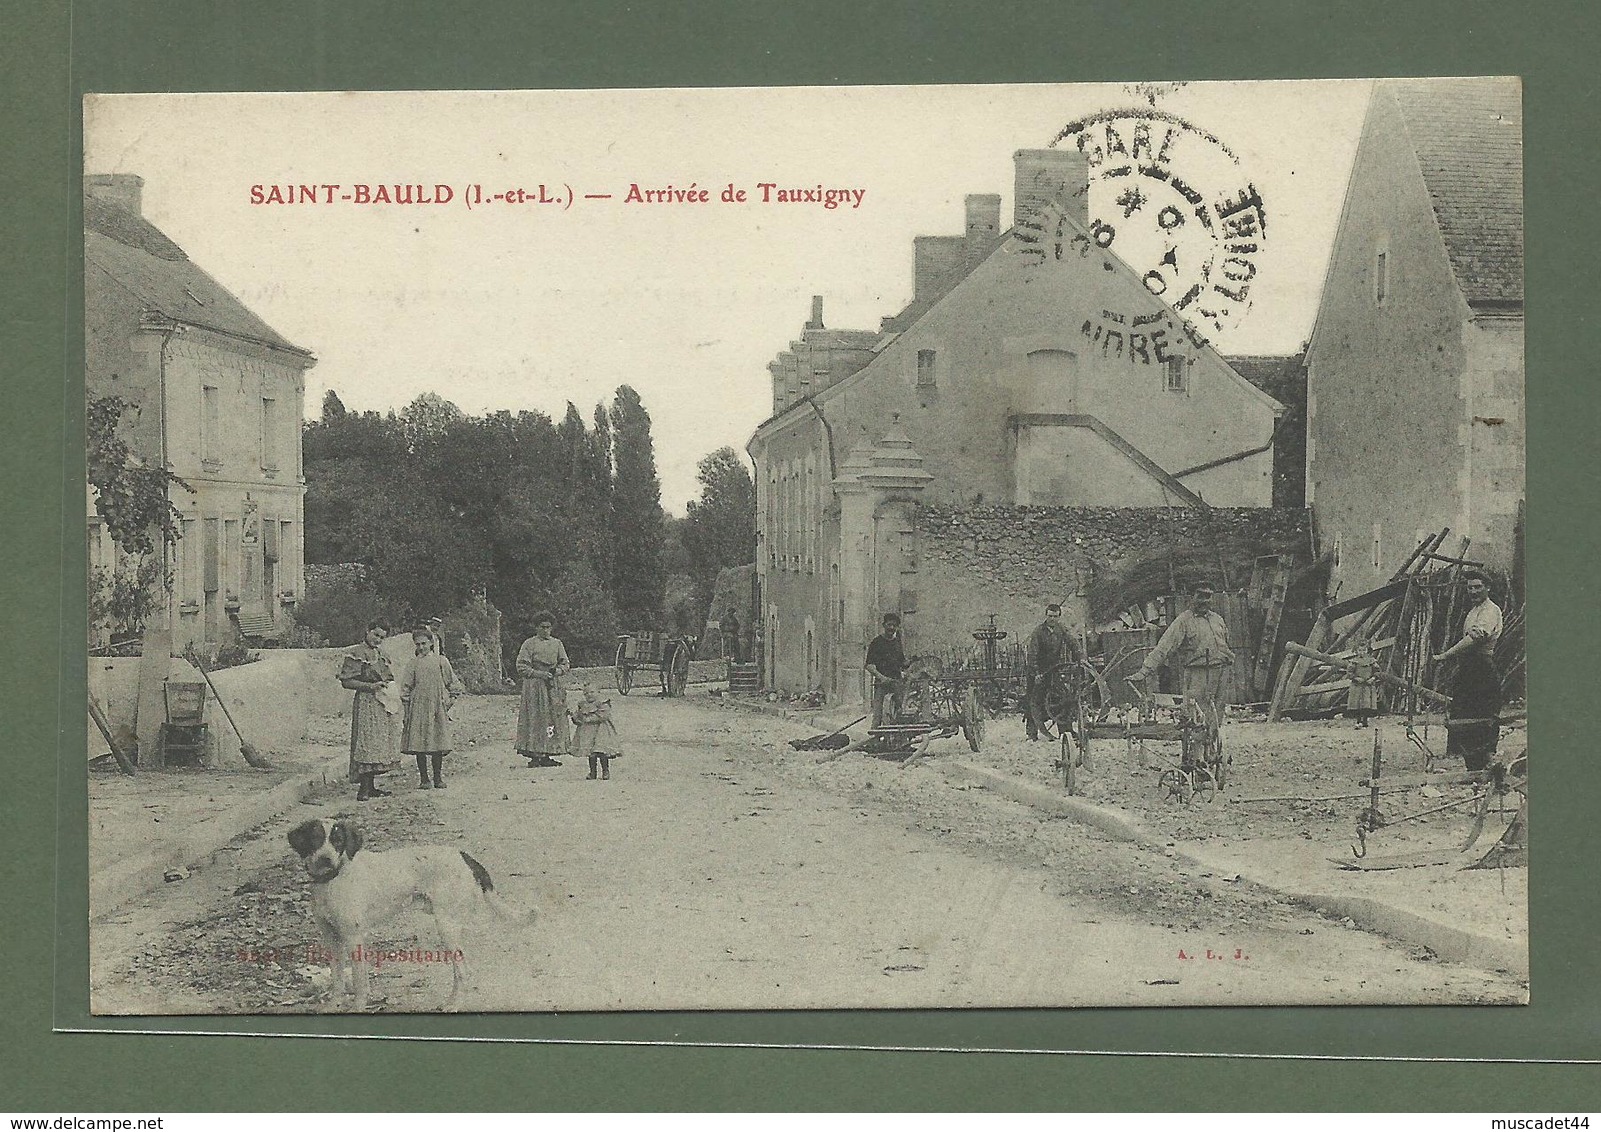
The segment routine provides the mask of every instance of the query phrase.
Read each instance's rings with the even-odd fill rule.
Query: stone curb
[[[724,706],[737,711],[746,711],[781,719],[822,732],[831,732],[857,718],[849,709],[832,711],[822,708],[817,709],[791,708],[781,703],[755,702],[725,695],[717,700]]]
[[[1505,970],[1525,980],[1529,973],[1527,952],[1514,942],[1458,928],[1371,897],[1313,893],[1289,889],[1243,872],[1240,881],[1320,913],[1348,918],[1360,927],[1409,944],[1425,946],[1441,959],[1490,970]],[[1012,777],[955,760],[943,760],[936,765],[949,777],[980,785],[1014,801],[1052,812],[1091,826],[1120,841],[1164,845],[1167,838],[1149,833],[1126,812],[1058,794]],[[1175,846],[1176,857],[1191,866],[1216,873],[1231,873],[1237,868]]]
[[[244,833],[277,818],[326,783],[331,769],[337,767],[342,779],[347,756],[330,760],[327,768],[290,778],[262,794],[247,797],[216,815],[195,824],[181,836],[164,841],[143,854],[121,861],[89,877],[90,921],[98,920],[162,885],[168,870],[184,867],[213,855]]]

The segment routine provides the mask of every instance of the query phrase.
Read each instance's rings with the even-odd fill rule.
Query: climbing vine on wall
[[[97,490],[96,510],[119,549],[128,555],[150,555],[155,552],[158,533],[164,548],[181,538],[180,513],[167,496],[172,484],[188,489],[187,483],[164,468],[145,466],[135,460],[128,444],[120,436],[118,427],[124,413],[134,405],[118,396],[92,398],[87,405],[87,447],[89,483]]]

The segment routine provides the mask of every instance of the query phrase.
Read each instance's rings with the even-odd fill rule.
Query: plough
[[[1378,774],[1371,776],[1370,806],[1358,817],[1357,844],[1352,846],[1352,858],[1330,858],[1340,868],[1370,871],[1454,863],[1459,869],[1518,867],[1527,865],[1527,753],[1508,762],[1496,761],[1483,771],[1464,776],[1466,782],[1477,787],[1472,795],[1416,812],[1390,818],[1377,810]],[[1475,807],[1470,833],[1459,847],[1380,856],[1368,856],[1367,836],[1373,832],[1469,805]],[[1501,832],[1487,850],[1476,849],[1493,810],[1505,821]],[[1518,797],[1510,819],[1506,819],[1508,795],[1515,793]],[[1375,765],[1378,761],[1378,744],[1376,735]]]

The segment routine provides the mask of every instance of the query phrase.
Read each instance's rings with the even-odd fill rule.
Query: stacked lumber
[[[1465,558],[1471,542],[1464,537],[1454,558],[1439,552],[1450,532],[1448,528],[1424,539],[1386,584],[1367,593],[1326,606],[1318,615],[1304,646],[1289,651],[1280,665],[1269,710],[1270,720],[1287,714],[1299,717],[1333,714],[1345,709],[1351,684],[1349,663],[1365,643],[1374,656],[1382,709],[1410,714],[1437,709],[1443,699],[1436,690],[1443,675],[1433,656],[1453,641],[1468,608],[1462,570],[1479,564]]]

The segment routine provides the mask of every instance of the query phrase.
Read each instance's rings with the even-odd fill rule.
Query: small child
[[[447,658],[434,651],[436,638],[425,625],[413,632],[415,656],[401,682],[401,697],[404,707],[401,749],[405,753],[414,755],[419,775],[419,789],[446,789],[442,774],[443,759],[453,749],[448,712],[464,690]],[[431,761],[432,782],[428,781]]]
[[[611,757],[620,753],[617,744],[618,733],[611,717],[610,700],[602,697],[593,684],[584,684],[579,702],[568,712],[575,726],[574,737],[574,752],[587,757],[589,765],[588,780],[596,780],[598,766],[600,779],[609,779],[609,764]]]
[[[1355,719],[1357,728],[1367,727],[1370,719],[1378,713],[1377,676],[1377,659],[1372,650],[1370,641],[1364,639],[1358,646],[1351,663],[1346,715]]]

